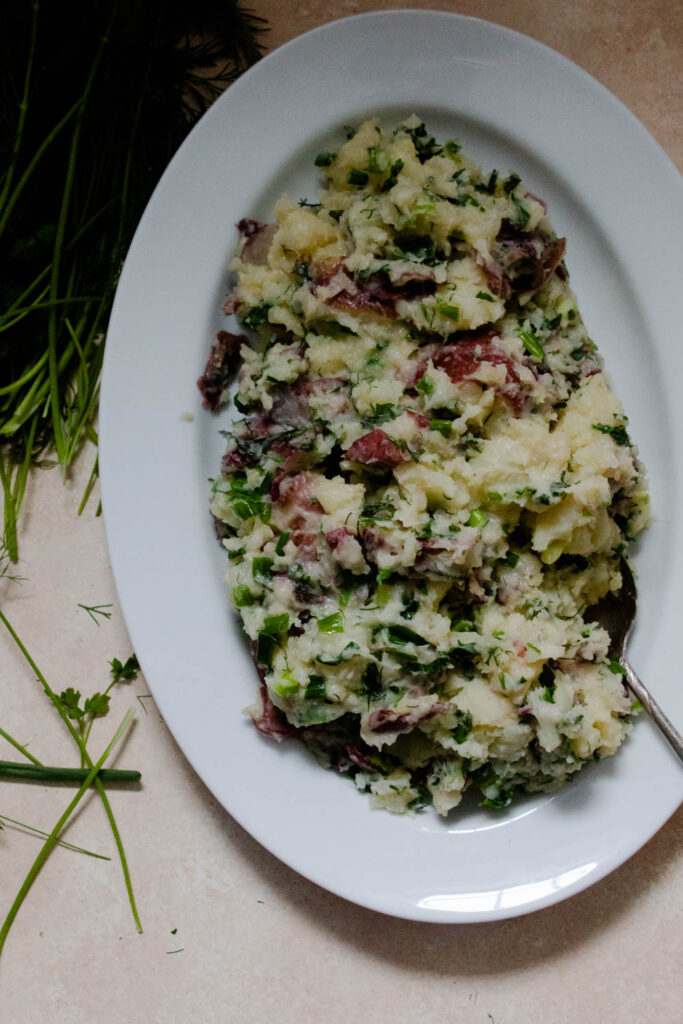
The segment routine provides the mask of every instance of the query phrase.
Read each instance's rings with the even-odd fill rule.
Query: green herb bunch
[[[262,55],[259,35],[266,23],[233,0],[161,0],[105,2],[5,0],[0,38],[0,275],[0,478],[4,501],[4,539],[10,559],[17,561],[17,522],[31,466],[60,464],[65,474],[86,438],[96,444],[95,418],[106,328],[121,266],[142,211],[168,161],[191,127],[222,89]],[[82,504],[82,509],[98,472],[96,461]]]

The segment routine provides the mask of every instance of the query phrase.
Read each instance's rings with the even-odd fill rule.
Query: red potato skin
[[[348,460],[358,462],[370,467],[383,468],[393,468],[406,460],[406,457],[399,447],[389,438],[383,430],[378,428],[356,440],[347,451],[345,456]]]

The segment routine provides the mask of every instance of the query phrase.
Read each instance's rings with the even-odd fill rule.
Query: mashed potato
[[[632,703],[617,665],[608,659],[608,635],[583,617],[587,608],[620,586],[619,557],[647,521],[647,494],[620,402],[611,391],[568,284],[564,240],[556,238],[543,202],[525,190],[517,174],[482,173],[453,140],[439,145],[415,116],[391,132],[369,119],[337,150],[316,157],[326,182],[316,203],[278,202],[273,225],[244,220],[234,268],[238,284],[225,307],[260,336],[260,345],[243,345],[236,406],[244,417],[233,424],[210,504],[229,558],[228,588],[251,642],[262,683],[260,703],[249,711],[258,729],[276,738],[299,736],[326,765],[351,776],[377,805],[397,813],[429,803],[446,815],[473,784],[487,806],[504,807],[519,790],[554,790],[587,761],[614,754],[630,728]]]

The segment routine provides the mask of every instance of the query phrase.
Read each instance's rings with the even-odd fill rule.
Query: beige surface
[[[683,812],[679,812],[642,851],[601,883],[556,907],[507,922],[469,926],[432,926],[394,920],[353,906],[304,881],[265,852],[220,809],[188,766],[157,713],[143,679],[119,688],[113,715],[100,725],[103,740],[128,705],[137,708],[137,721],[120,763],[142,769],[145,783],[139,791],[115,791],[111,797],[126,845],[144,928],[142,936],[133,927],[108,826],[97,800],[88,805],[68,833],[69,840],[115,857],[110,863],[55,849],[13,926],[0,966],[0,1019],[3,1024],[74,1024],[216,1022],[420,1024],[560,1024],[575,1020],[587,1024],[677,1024],[681,1019],[681,925]],[[89,451],[66,488],[56,472],[41,472],[35,477],[23,525],[21,585],[0,584],[0,603],[55,689],[73,685],[87,693],[107,685],[109,659],[125,659],[132,651],[115,598],[101,520],[94,517],[96,497],[80,520],[75,512],[93,457]],[[614,2],[528,2],[469,0],[457,8],[523,30],[566,54],[607,84],[640,118],[683,168],[681,61],[683,49],[681,7],[644,0],[632,7]],[[0,722],[43,760],[67,764],[71,744],[30,672],[4,636],[0,636]],[[49,830],[70,798],[64,790],[2,782],[0,813]],[[321,2],[296,4],[289,1],[274,14],[266,3],[253,4],[274,24],[268,40],[273,46],[333,17],[386,6],[342,1],[336,8]],[[4,914],[40,846],[34,838],[7,828],[0,835],[0,918]],[[112,617],[97,627],[77,604],[113,604]],[[12,755],[2,743],[0,757]]]

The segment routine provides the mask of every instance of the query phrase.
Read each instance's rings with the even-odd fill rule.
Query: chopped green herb
[[[324,699],[327,697],[326,684],[324,677],[313,674],[309,676],[309,682],[306,688],[305,695],[306,699]]]
[[[320,153],[315,157],[314,164],[318,167],[326,167],[331,165],[336,158],[336,152],[325,151]]]
[[[522,229],[526,227],[530,219],[530,214],[528,208],[522,201],[515,197],[512,197],[513,207],[511,215],[509,219],[513,226]]]
[[[265,617],[263,623],[262,632],[271,635],[275,637],[279,637],[285,634],[289,628],[290,621],[288,613],[283,613],[278,615]]]
[[[479,298],[481,300],[493,303],[495,300],[491,294],[487,292],[480,291],[476,293],[476,298]]]
[[[391,166],[389,175],[382,185],[381,192],[387,192],[396,185],[398,176],[404,167],[404,161],[399,157]]]
[[[351,168],[348,173],[346,180],[348,184],[360,186],[364,185],[368,183],[369,177],[367,173],[356,168]]]
[[[409,136],[413,142],[418,159],[423,163],[428,159],[435,155],[441,154],[442,148],[433,137],[429,135],[424,124],[422,123],[413,128],[408,128],[402,125],[399,130],[403,132]]]
[[[237,608],[247,607],[252,605],[254,600],[250,590],[246,585],[238,585],[233,588],[232,594],[234,603]]]
[[[458,712],[458,716],[459,720],[457,725],[451,730],[451,734],[455,742],[459,744],[465,742],[472,729],[473,719],[471,712]]]
[[[267,556],[256,556],[252,562],[252,574],[254,580],[262,584],[266,584],[270,582],[272,578],[272,571],[273,559]]]
[[[425,646],[429,642],[411,629],[400,624],[387,626],[387,637],[390,643],[398,645],[404,645],[410,643],[420,646]]]
[[[432,418],[430,421],[430,429],[441,433],[445,438],[449,438],[452,434],[452,422],[450,421],[438,418]]]
[[[618,446],[628,446],[630,442],[627,431],[624,425],[593,424],[593,429],[608,435],[613,439]]]
[[[485,512],[481,509],[474,509],[470,514],[466,525],[470,527],[483,527],[488,521]]]
[[[545,352],[541,343],[535,335],[532,330],[518,330],[517,335],[523,343],[525,351],[531,356],[536,359],[541,360],[545,359]]]
[[[244,319],[244,323],[250,328],[255,329],[268,321],[268,317],[271,304],[263,302],[252,308]]]
[[[290,535],[290,531],[285,531],[280,534],[275,549],[275,553],[279,556],[284,555],[285,547],[289,539]]]
[[[516,187],[520,184],[521,180],[520,176],[514,173],[504,180],[503,185],[504,192],[509,195]]]
[[[437,304],[437,308],[440,314],[445,318],[454,322],[460,321],[460,309],[458,306],[439,302]]]
[[[472,621],[465,619],[460,619],[452,625],[452,630],[455,632],[471,632],[475,629]]]
[[[390,521],[393,517],[396,511],[396,507],[390,501],[384,500],[374,503],[369,503],[364,507],[359,520],[362,523],[371,523],[377,521]]]
[[[341,612],[335,612],[318,620],[318,631],[322,633],[344,633],[344,626],[343,617]]]
[[[383,147],[377,146],[368,148],[368,167],[371,172],[376,173],[382,173],[388,170],[390,166],[390,155]]]
[[[266,617],[262,629],[258,634],[257,645],[257,663],[266,667],[271,667],[274,653],[282,638],[289,628],[289,616],[285,613],[281,615]]]
[[[368,663],[361,680],[361,688],[358,692],[363,696],[367,697],[368,703],[377,698],[383,691],[381,676],[381,670],[375,660]]]
[[[543,668],[539,676],[539,684],[544,688],[542,696],[543,700],[549,703],[555,703],[555,674],[547,663]]]
[[[359,645],[352,641],[348,643],[342,651],[337,655],[320,654],[316,655],[315,660],[321,664],[334,666],[346,661],[360,650]]]
[[[449,202],[457,206],[466,206],[470,205],[483,211],[485,209],[471,193],[464,192],[455,197],[447,197]]]
[[[510,805],[513,798],[512,792],[504,789],[496,796],[492,797],[486,797],[481,801],[480,801],[478,806],[493,809],[503,809]]]
[[[286,671],[282,675],[281,679],[275,685],[276,692],[282,696],[287,697],[292,696],[300,690],[300,685],[298,681],[290,672]]]

